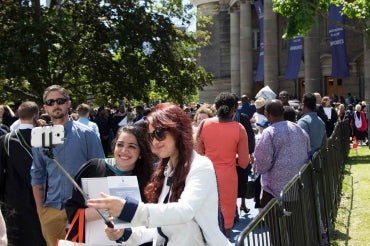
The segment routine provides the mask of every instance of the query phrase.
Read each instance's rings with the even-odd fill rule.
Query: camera
[[[36,127],[32,129],[31,134],[31,146],[34,147],[46,147],[46,148],[55,146],[56,145],[63,144],[64,142],[64,126],[60,125],[45,125],[47,126]]]

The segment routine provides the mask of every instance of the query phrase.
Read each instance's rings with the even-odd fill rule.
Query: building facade
[[[263,86],[267,85],[277,94],[282,90],[288,91],[291,96],[300,99],[305,92],[318,92],[323,95],[345,97],[350,93],[358,99],[364,99],[364,48],[363,35],[351,29],[345,29],[347,60],[349,71],[349,77],[332,77],[332,57],[328,29],[328,17],[318,16],[316,24],[304,39],[304,50],[297,79],[286,79],[285,74],[287,65],[289,46],[289,41],[282,38],[287,19],[272,12],[272,0],[265,0],[263,6],[263,13],[264,27],[263,31],[264,59],[264,81],[255,81],[259,55],[259,28],[257,11],[253,0],[193,0],[192,2],[197,8],[199,14],[213,17],[213,25],[208,28],[212,35],[209,46],[202,48],[199,63],[214,75],[214,85],[205,87],[200,93],[200,102],[212,102],[218,93],[222,91],[230,91],[240,95],[245,94],[253,99],[256,94]],[[356,25],[347,20],[347,25]]]

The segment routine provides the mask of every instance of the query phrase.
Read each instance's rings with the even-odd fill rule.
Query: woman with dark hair
[[[229,92],[222,92],[215,98],[215,105],[217,112],[216,117],[207,119],[202,122],[203,126],[199,127],[197,141],[197,149],[198,153],[203,154],[211,159],[215,169],[218,181],[220,195],[221,209],[224,219],[226,236],[230,237],[230,231],[234,224],[238,191],[238,178],[236,168],[238,166],[245,169],[248,165],[250,160],[248,138],[246,131],[242,125],[233,119],[236,110],[235,103],[235,98],[233,94]]]
[[[102,106],[98,108],[98,109],[96,117],[95,116],[94,121],[97,125],[99,130],[100,139],[106,158],[110,153],[110,146],[109,141],[110,143],[110,139],[109,137],[111,128],[110,127],[110,120],[109,109],[104,107],[105,106]]]
[[[115,137],[112,142],[112,150],[114,157],[112,158],[98,159],[93,159],[84,164],[74,178],[78,184],[81,185],[81,179],[84,178],[98,177],[117,176],[136,175],[138,180],[141,196],[143,201],[147,201],[144,195],[144,188],[148,183],[153,172],[153,153],[152,155],[150,144],[147,138],[145,129],[139,126],[129,125],[119,128]],[[73,189],[72,197],[66,202],[66,210],[69,222],[71,222],[78,208],[85,208],[85,222],[94,221],[100,219],[102,219],[95,209],[87,207],[84,199],[81,193],[77,189]],[[68,236],[72,238],[74,233],[73,233]],[[104,229],[104,224],[102,221],[102,225]]]
[[[123,233],[118,230],[106,227],[106,232],[109,238],[119,243],[123,242],[127,245],[137,245],[146,241],[153,241],[153,245],[183,246],[192,245],[232,245],[222,233],[218,224],[218,197],[216,175],[211,161],[207,158],[196,153],[193,149],[192,129],[191,120],[182,108],[170,103],[163,103],[157,105],[147,117],[148,127],[148,132],[152,145],[152,150],[160,159],[151,181],[145,189],[145,194],[148,204],[140,203],[130,197],[123,199],[102,194],[103,199],[92,199],[88,200],[87,206],[102,209],[107,209],[111,215],[125,221],[130,222],[131,226],[146,226],[146,228],[140,227],[134,227],[130,229],[125,229]]]

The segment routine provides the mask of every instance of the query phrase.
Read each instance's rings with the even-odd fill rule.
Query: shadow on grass
[[[347,169],[344,169],[342,172],[343,174],[347,176],[351,175],[351,171]]]
[[[351,165],[364,164],[370,164],[370,155],[353,155],[346,161],[348,161],[347,165]]]
[[[354,185],[351,169],[352,165],[355,164],[360,164],[358,160],[356,163],[352,163],[353,161],[353,157],[351,157],[351,161],[347,164],[349,164],[349,168],[345,168],[344,170],[344,174],[349,176],[350,180],[348,185],[350,186],[349,192],[350,193],[345,195],[346,199],[349,200],[348,204],[343,205],[345,206],[340,206],[340,209],[345,212],[343,212],[345,215],[342,226],[346,228],[344,233],[334,228],[332,232],[333,238],[332,236],[333,242],[331,245],[335,246],[339,245],[339,242],[344,242],[344,245],[348,246],[348,243],[351,238],[349,236],[349,231],[351,223],[351,219],[353,206],[353,199],[354,189],[353,185]],[[369,163],[369,159],[365,164]],[[369,158],[370,158],[370,156],[365,156]]]
[[[339,242],[345,242],[345,245],[348,245],[348,242],[350,238],[348,235],[348,234],[343,233],[338,230],[334,230],[334,236],[336,241],[331,243],[332,246],[335,246],[340,245]]]

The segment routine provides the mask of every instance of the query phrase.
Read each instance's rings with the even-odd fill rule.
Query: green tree
[[[358,23],[355,26],[347,27],[360,32],[365,36],[364,55],[364,70],[365,100],[369,102],[370,100],[370,1],[366,0],[353,0],[349,1],[343,0],[273,0],[273,9],[278,13],[286,17],[287,17],[288,23],[284,37],[291,38],[300,35],[307,35],[315,23],[317,14],[327,16],[329,6],[332,4],[338,5],[342,5],[343,9],[342,13],[349,18],[356,19]]]
[[[71,0],[59,1],[52,1],[49,8],[40,6],[40,0],[24,1],[3,0],[0,9],[0,87],[4,93],[0,97],[1,101],[16,99],[22,100],[29,99],[41,102],[43,89],[52,84],[61,84],[72,92],[73,100],[78,103],[94,97],[98,104],[115,103],[125,98],[149,102],[152,90],[163,93],[163,99],[179,103],[183,103],[201,88],[211,83],[213,77],[196,62],[198,55],[195,34],[180,30],[173,22],[174,17],[181,16],[181,23],[188,24],[187,20],[191,15],[188,6],[182,6],[179,1],[168,1],[158,8],[158,4],[150,1],[141,2],[133,0],[120,1],[116,0],[107,1],[93,0],[75,1]]]

